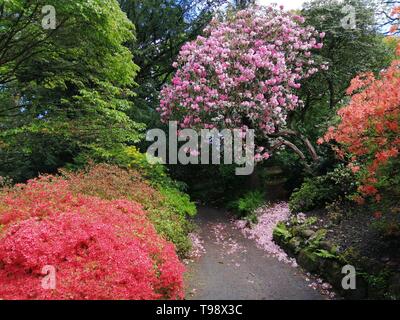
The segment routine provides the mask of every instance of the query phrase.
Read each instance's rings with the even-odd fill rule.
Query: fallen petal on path
[[[298,267],[296,260],[288,257],[286,253],[273,241],[273,231],[278,223],[286,220],[289,218],[290,212],[288,204],[283,201],[272,206],[266,206],[262,207],[256,211],[258,217],[258,223],[251,228],[248,225],[247,221],[240,220],[234,222],[235,226],[242,231],[243,234],[249,239],[254,239],[259,247],[269,254],[271,256],[275,257],[280,261],[290,264],[294,267]]]

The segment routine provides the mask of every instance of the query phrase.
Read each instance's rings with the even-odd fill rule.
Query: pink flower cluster
[[[0,196],[0,216],[3,229],[0,233],[0,298],[5,299],[99,299],[183,299],[183,276],[184,268],[177,257],[174,246],[158,235],[139,204],[124,200],[107,201],[94,197],[72,194],[69,190],[68,182],[60,178],[43,177],[11,190]],[[56,288],[50,290],[42,287],[42,267],[52,265],[56,270]]]
[[[247,238],[256,240],[258,246],[272,256],[277,258],[280,261],[290,264],[294,267],[298,267],[295,259],[289,258],[285,252],[273,240],[273,232],[278,223],[282,221],[286,221],[290,217],[290,212],[288,204],[283,202],[270,206],[261,207],[257,210],[258,220],[258,224],[251,228],[247,227],[247,221],[236,221],[235,224],[238,229],[242,230],[242,232]]]
[[[321,48],[322,44],[319,40],[326,36],[312,28],[302,26],[304,18],[275,8],[275,6],[265,7],[255,7],[240,11],[232,17],[228,17],[224,22],[214,19],[204,31],[204,36],[200,36],[194,41],[184,45],[177,60],[173,65],[177,70],[172,80],[172,84],[164,87],[161,93],[161,102],[158,110],[163,121],[178,120],[181,128],[241,128],[244,132],[251,128],[258,130],[267,135],[276,132],[277,128],[285,124],[287,113],[302,104],[295,92],[301,86],[300,81],[318,72],[321,67],[312,57],[312,50]],[[323,63],[321,68],[328,68]]]

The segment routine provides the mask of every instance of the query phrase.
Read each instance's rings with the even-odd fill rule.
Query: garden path
[[[310,288],[305,276],[301,270],[267,255],[264,251],[258,248],[253,240],[246,239],[230,219],[229,214],[222,210],[200,207],[195,222],[198,227],[198,234],[202,240],[204,251],[200,257],[188,262],[188,271],[186,275],[187,291],[187,299],[192,300],[318,300],[325,299],[318,291]]]

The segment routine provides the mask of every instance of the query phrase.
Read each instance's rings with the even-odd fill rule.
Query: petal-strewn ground
[[[242,299],[246,300],[255,299],[265,300],[280,299],[323,299],[324,297],[311,287],[299,268],[294,268],[290,265],[272,256],[257,246],[254,240],[245,238],[242,233],[231,220],[228,214],[224,211],[207,208],[199,208],[199,213],[195,221],[199,227],[197,243],[202,242],[203,253],[201,256],[189,263],[187,278],[187,299],[198,299],[225,300]]]

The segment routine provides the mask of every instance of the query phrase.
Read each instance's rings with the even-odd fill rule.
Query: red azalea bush
[[[146,208],[152,203],[156,203],[161,204],[163,200],[162,196],[157,191],[143,176],[139,171],[131,169],[125,169],[117,166],[106,164],[93,164],[80,171],[65,171],[61,170],[62,176],[69,182],[70,190],[74,192],[91,196],[95,196],[105,200],[128,199],[141,204]]]
[[[190,242],[187,235],[192,231],[192,226],[187,217],[195,214],[196,209],[194,205],[187,196],[172,186],[160,188],[155,185],[150,185],[152,181],[143,177],[143,170],[129,169],[121,168],[117,166],[106,164],[97,164],[88,166],[83,170],[76,172],[62,171],[63,177],[68,181],[70,190],[77,194],[81,194],[98,197],[107,200],[127,199],[141,204],[148,214],[148,219],[154,226],[158,234],[174,244],[179,257],[185,257],[190,249]],[[153,174],[157,174],[156,170]]]
[[[46,176],[5,191],[0,197],[0,264],[0,298],[6,299],[183,299],[183,274],[184,268],[177,257],[174,246],[160,237],[139,204],[124,200],[107,201],[94,197],[72,194],[67,181],[56,177]],[[42,287],[42,268],[47,265],[55,266],[56,272],[56,290],[47,290]]]

